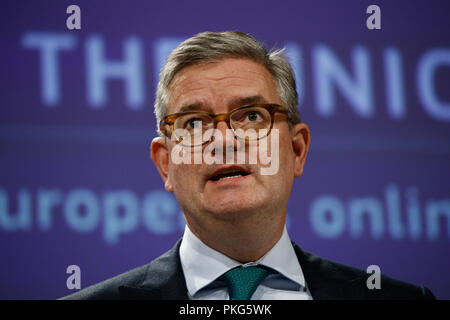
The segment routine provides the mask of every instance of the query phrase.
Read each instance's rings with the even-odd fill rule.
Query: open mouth
[[[242,170],[244,169],[233,167],[235,168],[230,168],[216,171],[208,180],[211,181],[216,181],[235,178],[242,177],[246,176],[250,174],[248,171]]]

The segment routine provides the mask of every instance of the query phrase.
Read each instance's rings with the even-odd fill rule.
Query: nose
[[[221,140],[219,139],[218,141],[222,141],[223,145],[223,147],[230,148],[234,148],[235,146],[236,138],[234,134],[228,124],[225,120],[222,120],[218,122],[216,127],[215,136],[217,135],[221,135]],[[216,136],[215,139],[217,138]]]
[[[228,125],[227,121],[223,120],[217,121],[217,123],[213,138],[214,149],[213,153],[220,152],[223,156],[223,163],[235,163],[237,157],[243,146],[241,142],[235,135],[231,129]]]

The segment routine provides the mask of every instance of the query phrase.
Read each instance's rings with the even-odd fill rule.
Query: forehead
[[[200,64],[187,67],[179,72],[174,78],[169,88],[168,114],[176,112],[184,106],[191,105],[197,105],[202,108],[217,112],[221,112],[234,107],[232,102],[255,96],[262,98],[260,102],[275,103],[280,103],[280,101],[273,76],[270,73],[265,67],[255,62],[245,59],[241,59],[227,58],[214,63]]]

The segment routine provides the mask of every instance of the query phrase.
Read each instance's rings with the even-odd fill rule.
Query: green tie
[[[240,266],[232,269],[225,273],[221,278],[226,282],[231,300],[249,300],[258,286],[269,274],[274,272],[272,270],[262,266],[252,266],[244,267]]]

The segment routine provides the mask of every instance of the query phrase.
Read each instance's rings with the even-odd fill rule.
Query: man
[[[210,33],[205,31],[183,42],[170,55],[161,73],[155,105],[160,136],[154,139],[151,146],[151,156],[164,182],[166,190],[174,193],[185,217],[186,227],[183,238],[169,251],[149,264],[125,273],[70,295],[67,299],[296,299],[300,300],[321,299],[430,299],[435,298],[429,290],[382,276],[380,290],[367,289],[367,272],[322,259],[301,249],[290,241],[285,225],[286,209],[294,178],[302,175],[310,142],[309,128],[298,116],[296,85],[291,67],[280,51],[267,52],[263,45],[250,36],[239,32]],[[250,161],[253,152],[258,161]],[[269,161],[261,161],[268,152]]]

